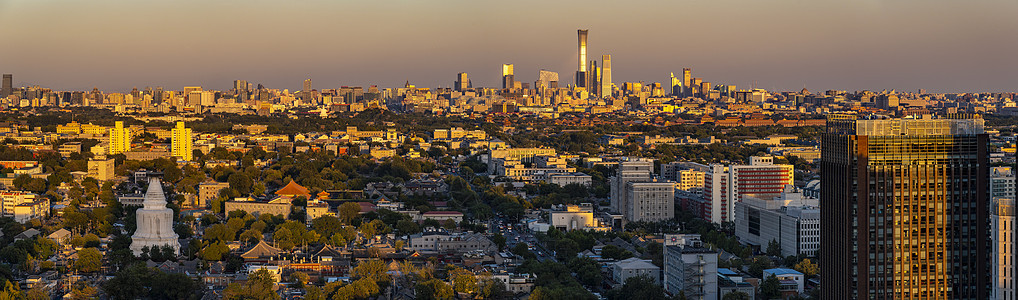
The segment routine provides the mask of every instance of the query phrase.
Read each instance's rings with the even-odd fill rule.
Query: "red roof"
[[[310,198],[310,191],[306,188],[297,184],[291,180],[286,186],[276,191],[275,195],[285,196],[289,196],[294,197],[303,195],[307,198]]]

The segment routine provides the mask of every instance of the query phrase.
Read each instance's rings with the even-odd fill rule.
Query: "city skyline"
[[[303,79],[312,78],[324,87],[377,85],[383,87],[400,86],[407,81],[422,87],[450,87],[457,73],[467,72],[476,87],[499,87],[499,64],[510,63],[516,65],[516,81],[533,82],[542,68],[563,74],[562,83],[574,83],[577,58],[575,29],[589,29],[588,58],[610,53],[615,59],[614,82],[666,82],[669,74],[691,66],[700,78],[747,88],[752,84],[770,90],[884,90],[946,92],[986,92],[1013,91],[1018,60],[1010,59],[1010,50],[1018,46],[1018,41],[1002,38],[1018,32],[1018,20],[1006,16],[1018,3],[983,1],[960,3],[933,1],[826,3],[799,5],[788,0],[768,4],[738,1],[718,3],[680,3],[648,1],[630,5],[631,9],[600,9],[612,4],[567,2],[541,5],[543,9],[530,10],[525,3],[502,7],[456,1],[328,4],[314,1],[282,4],[259,2],[238,5],[225,2],[170,4],[109,1],[94,3],[66,3],[15,1],[0,4],[0,35],[9,41],[0,56],[13,58],[0,63],[1,72],[15,74],[14,86],[38,85],[59,90],[84,90],[127,91],[134,87],[161,86],[172,89],[197,85],[225,91],[238,79],[275,88],[298,90]],[[289,40],[315,40],[310,46],[295,47]],[[982,17],[971,20],[954,17],[977,14]],[[524,18],[543,22],[523,22]]]

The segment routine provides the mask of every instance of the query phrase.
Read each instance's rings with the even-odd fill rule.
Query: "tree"
[[[417,299],[452,299],[455,295],[453,288],[444,282],[437,279],[433,278],[419,283],[415,286],[415,295]]]
[[[312,220],[312,228],[317,232],[323,236],[330,237],[338,232],[342,228],[342,224],[339,219],[334,216],[330,215],[325,215]]]
[[[496,233],[492,238],[492,242],[496,244],[498,247],[499,251],[503,251],[505,249],[506,245],[506,238],[500,233]]]
[[[455,292],[460,293],[472,294],[477,291],[477,279],[472,272],[459,268],[453,268],[450,272],[450,277],[453,282],[453,288]]]
[[[734,291],[728,293],[723,296],[722,300],[752,300],[748,294],[744,292],[740,291]]]
[[[762,299],[775,299],[781,297],[780,286],[780,282],[773,274],[764,280],[760,285],[760,291]]]
[[[768,243],[768,246],[766,250],[766,254],[773,257],[780,256],[782,251],[780,243],[775,240],[773,240]]]
[[[243,284],[237,283],[231,283],[224,291],[224,299],[280,299],[280,297],[273,289],[275,282],[268,270],[264,269],[260,269],[250,275],[248,281]]]
[[[355,202],[348,202],[343,204],[338,208],[339,212],[339,216],[340,220],[342,220],[344,224],[350,225],[353,220],[358,217],[360,212],[361,208],[359,204]]]
[[[607,296],[608,299],[660,299],[662,300],[667,299],[663,287],[655,283],[653,279],[646,276],[629,277],[621,288],[610,291]]]
[[[420,226],[415,222],[408,220],[398,220],[395,226],[399,233],[405,235],[410,235],[415,234],[421,232]]]
[[[95,248],[85,248],[78,252],[78,257],[73,263],[73,268],[80,272],[86,272],[84,273],[95,272],[101,268],[102,253]]]
[[[237,172],[229,175],[228,180],[230,187],[243,195],[250,194],[253,183],[252,179],[244,173]]]
[[[754,258],[749,267],[749,273],[757,278],[762,277],[763,271],[764,270],[768,269],[773,267],[773,262],[769,258],[762,256],[758,256]]]
[[[807,277],[811,277],[817,275],[819,272],[819,268],[817,264],[811,262],[811,259],[805,258],[792,268],[802,273]]]

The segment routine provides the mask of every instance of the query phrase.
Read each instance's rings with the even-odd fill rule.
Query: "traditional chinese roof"
[[[278,255],[282,251],[279,249],[271,246],[263,240],[258,243],[258,244],[248,251],[241,255],[242,258],[248,259],[265,258],[274,256]]]
[[[329,199],[327,198],[331,195],[328,192],[324,191],[321,192],[317,194],[317,195],[319,199]]]
[[[285,196],[290,196],[294,197],[303,195],[307,198],[310,198],[310,191],[306,188],[302,186],[291,180],[287,185],[275,192],[276,195]]]
[[[342,256],[341,252],[337,249],[327,244],[320,249],[320,250],[315,253],[315,256],[323,256],[338,257]]]

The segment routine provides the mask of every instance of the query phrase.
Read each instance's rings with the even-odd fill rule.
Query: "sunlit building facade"
[[[129,151],[132,137],[130,128],[125,128],[122,121],[115,121],[115,127],[109,129],[109,154],[117,154]]]
[[[820,166],[822,175],[820,267],[825,284],[821,291],[821,299],[988,299],[989,281],[989,191],[988,135],[984,131],[982,118],[957,119],[925,117],[921,119],[856,118],[851,116],[833,116],[827,122],[828,129],[822,138],[823,147]]]
[[[184,121],[178,121],[172,131],[172,143],[171,147],[173,156],[185,161],[191,161],[193,153],[193,142],[192,129],[185,127]]]
[[[1013,300],[1018,299],[1016,293],[1016,271],[1015,266],[1016,250],[1015,237],[1017,226],[1015,216],[1015,202],[1013,198],[994,198],[991,207],[991,217],[990,221],[992,242],[992,265],[993,269],[992,280],[992,299],[1007,300]]]

